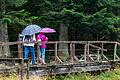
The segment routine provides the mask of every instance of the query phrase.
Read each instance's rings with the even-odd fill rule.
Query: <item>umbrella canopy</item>
[[[54,29],[50,28],[42,28],[40,31],[40,32],[45,33],[52,33],[56,32]]]
[[[41,27],[37,25],[29,25],[22,31],[22,35],[32,35],[36,33],[39,33],[41,29]]]

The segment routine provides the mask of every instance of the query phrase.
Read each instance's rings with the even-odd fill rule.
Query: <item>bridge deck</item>
[[[40,75],[38,76],[45,75],[51,75],[62,74],[66,73],[79,72],[83,72],[94,71],[105,70],[109,70],[111,67],[110,63],[95,63],[97,64],[93,63],[85,64],[81,64],[77,63],[79,64],[64,64],[50,65],[52,64],[48,65],[33,65],[29,66],[29,74],[32,75]]]

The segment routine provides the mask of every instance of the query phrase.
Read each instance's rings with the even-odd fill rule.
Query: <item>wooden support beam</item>
[[[98,49],[97,52],[97,61],[100,62],[100,49]]]
[[[57,56],[56,57],[57,61],[60,61],[58,62],[63,63],[61,59]]]
[[[103,43],[103,41],[101,47],[102,45],[101,54],[103,56],[103,45],[104,47]],[[102,57],[101,57],[102,60],[104,58]]]
[[[72,46],[73,48],[72,43],[70,43],[70,51],[71,59],[71,63],[74,63],[73,51],[73,50]]]
[[[18,43],[18,58],[23,58],[23,52],[22,54],[23,49],[22,51],[22,47],[21,43]]]
[[[107,51],[107,49],[103,49],[100,47],[96,46],[92,44],[88,44],[91,46],[95,48],[97,48],[104,51]]]
[[[57,49],[58,42],[56,42],[55,45],[55,64],[57,64],[57,61],[61,63],[63,63],[61,59],[58,57],[58,52],[57,54],[58,50],[57,52],[58,48]]]
[[[103,54],[102,53],[103,58],[104,58],[108,61],[110,60]]]
[[[89,57],[91,59],[89,56],[89,49],[90,51],[89,46],[90,43],[88,41],[87,46],[87,54],[86,55],[88,63],[89,61]]]
[[[117,61],[115,60],[120,61],[120,59],[117,54],[117,45],[119,44],[115,43],[114,50],[114,61]]]
[[[79,61],[79,58],[78,60],[77,56],[74,55],[74,59],[77,61]]]
[[[84,58],[85,64],[87,61],[86,55],[87,53],[87,44],[85,44],[84,47]]]
[[[88,54],[89,59],[93,61],[95,60],[89,55]]]
[[[57,63],[57,41],[55,44],[55,63]]]
[[[114,62],[116,60],[116,56],[117,44],[115,44],[114,47]]]
[[[79,61],[79,60],[75,54],[75,43],[73,43],[72,46],[73,56],[74,60]]]

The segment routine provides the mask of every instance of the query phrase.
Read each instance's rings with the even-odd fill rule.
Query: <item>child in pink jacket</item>
[[[45,33],[41,33],[37,35],[36,39],[37,41],[40,40],[41,42],[40,47],[40,51],[41,55],[40,56],[42,59],[44,64],[46,64],[45,61],[45,56],[46,44],[44,43],[48,42],[48,38],[43,34]]]

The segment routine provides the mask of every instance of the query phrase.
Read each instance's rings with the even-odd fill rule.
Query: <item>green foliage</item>
[[[116,16],[117,11],[118,11],[119,13],[118,0],[79,0],[58,0],[60,1],[52,0],[44,0],[40,1],[36,0],[37,1],[33,1],[33,4],[29,6],[32,6],[32,14],[39,16],[38,22],[42,23],[41,24],[41,25],[50,26],[57,26],[61,24],[70,25],[67,27],[78,27],[82,30],[83,28],[87,33],[82,32],[79,34],[84,33],[84,35],[88,35],[91,37],[87,39],[94,40],[101,40],[105,36],[111,33],[110,30],[117,26],[119,26],[119,18],[117,14]],[[87,36],[83,36],[83,40],[85,37]],[[31,7],[29,10],[31,11]]]
[[[4,22],[7,21],[9,25],[10,24],[13,25],[11,24],[16,24],[25,25],[29,23],[33,23],[31,22],[39,17],[34,16],[30,16],[32,15],[28,12],[24,10],[21,10],[17,11],[13,11],[6,13],[7,14],[3,16],[5,17],[1,20]]]
[[[51,76],[38,77],[40,76],[31,76],[33,75],[29,76],[30,78],[28,79],[33,80],[120,80],[120,71],[119,67],[111,71],[102,72],[98,75],[99,74],[93,75],[88,74],[90,73],[72,73],[65,75],[53,76],[49,77]],[[19,77],[18,77],[16,73],[10,73],[9,75],[5,76],[5,74],[1,74],[0,76],[0,80],[16,80],[21,78]],[[24,75],[23,79],[26,80],[27,80]]]
[[[103,71],[101,74],[97,75],[93,76],[95,75],[91,75],[87,73],[74,73],[66,75],[61,77],[62,76],[57,77],[59,76],[55,76],[51,78],[50,77],[46,79],[49,80],[119,80],[120,78],[120,72],[119,68],[117,69],[116,69],[112,71],[107,71],[104,73]]]
[[[21,6],[27,2],[27,0],[7,0],[8,2],[9,4],[10,2],[10,6],[14,6],[17,7]]]
[[[32,15],[27,11],[24,10],[26,9],[19,9],[15,10],[16,7],[19,7],[28,2],[26,1],[28,0],[8,0],[4,1],[0,1],[1,5],[3,2],[4,4],[0,6],[4,8],[1,8],[1,12],[4,11],[5,11],[5,13],[0,15],[2,16],[0,20],[1,21],[3,22],[1,23],[7,22],[7,23],[12,25],[15,24],[25,25],[31,23],[33,23],[31,22],[39,17],[34,16],[30,16]]]
[[[58,2],[55,0],[43,0],[43,2],[41,1],[42,2],[37,1],[33,1],[34,5],[35,3],[40,6],[36,6],[32,5],[33,7],[32,11],[33,10],[33,14],[40,16],[40,18],[38,19],[42,25],[53,26],[57,26],[61,24],[70,25],[67,27],[79,27],[81,29],[87,30],[85,31],[89,33],[84,33],[84,34],[89,36],[90,34],[90,37],[94,35],[93,39],[96,40],[101,40],[101,38],[109,34],[110,34],[110,28],[111,30],[115,27],[119,25],[119,18],[116,14],[115,10],[119,11],[119,9],[118,4],[119,4],[118,0],[85,0],[59,0]],[[45,5],[49,3],[51,5]],[[87,37],[85,36],[81,35],[84,37]],[[38,12],[36,13],[34,13],[34,12]],[[82,31],[81,33],[83,33]],[[88,39],[90,39],[89,37]]]
[[[99,78],[96,80],[119,80],[120,78],[119,76],[120,72],[117,68],[116,70],[103,73],[102,73],[96,77]]]
[[[119,36],[118,35],[113,29],[117,27],[119,27],[120,23],[119,24],[120,20],[119,14],[120,10],[119,0],[57,0],[31,0],[29,1],[25,0],[7,0],[6,2],[8,3],[6,12],[7,12],[3,17],[5,18],[3,19],[2,17],[3,22],[6,21],[10,24],[12,25],[15,24],[25,25],[33,22],[40,25],[45,26],[59,27],[60,24],[62,24],[66,25],[71,28],[71,27],[76,28],[79,30],[76,35],[76,36],[79,34],[81,40],[112,40],[114,34],[115,35]],[[15,6],[19,8],[19,10],[15,10]],[[20,9],[25,8],[25,10],[22,10]],[[115,37],[113,40],[117,40]],[[109,39],[106,37],[110,37]],[[71,36],[70,34],[69,36]],[[77,38],[76,40],[78,40]],[[24,4],[26,5],[23,5]],[[20,7],[21,6],[23,7]],[[32,16],[33,15],[35,16]],[[36,17],[37,16],[39,17]]]

